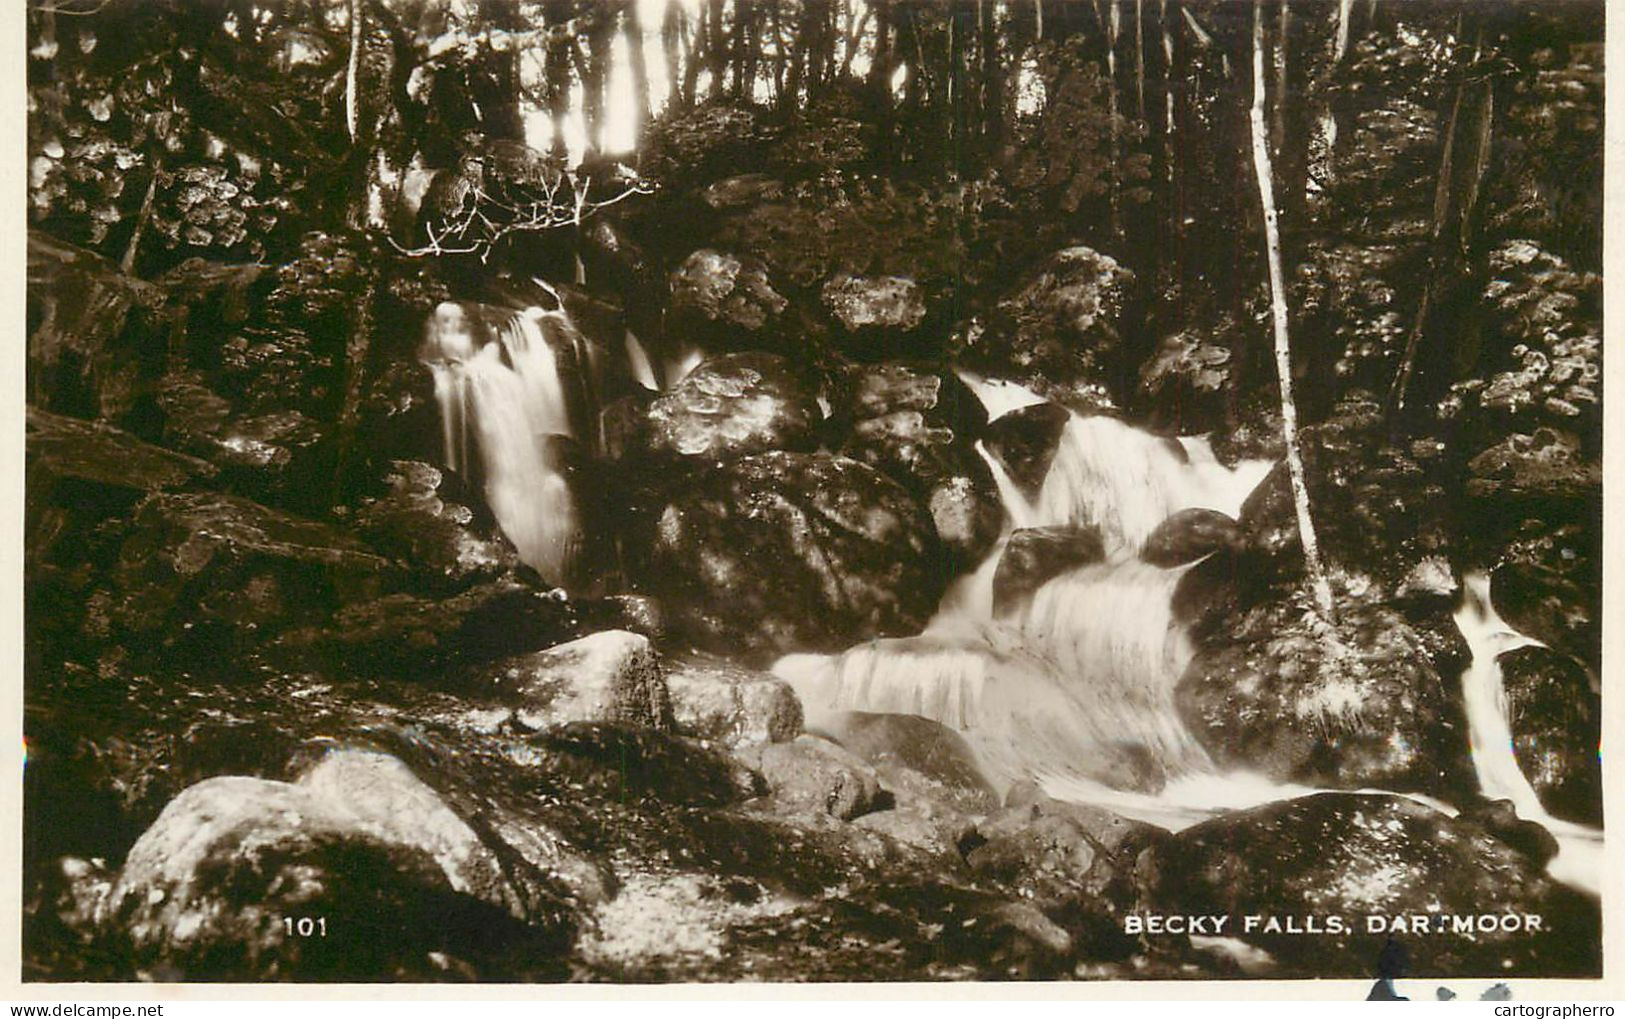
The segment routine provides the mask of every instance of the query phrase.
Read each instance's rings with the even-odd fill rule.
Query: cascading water
[[[1218,770],[1185,728],[1174,707],[1173,692],[1193,653],[1187,633],[1171,612],[1172,593],[1189,566],[1166,570],[1139,560],[1140,547],[1162,520],[1182,509],[1201,506],[1238,516],[1241,504],[1273,465],[1262,461],[1224,468],[1203,439],[1164,440],[1107,417],[1072,416],[1062,434],[1053,462],[1035,498],[1027,500],[996,458],[979,445],[1006,505],[1008,528],[983,564],[953,584],[926,630],[918,637],[872,641],[835,656],[791,655],[774,666],[800,693],[811,725],[829,713],[850,710],[917,714],[962,732],[996,788],[1029,778],[1058,799],[1091,803],[1177,831],[1216,814],[1320,791],[1243,772]],[[1512,800],[1520,816],[1548,828],[1562,847],[1548,869],[1555,879],[1596,894],[1600,879],[1602,832],[1553,818],[1545,811],[1514,758],[1497,654],[1534,642],[1510,630],[1490,609],[1487,578],[1470,574],[1458,623],[1474,654],[1463,681],[1475,766],[1486,797]],[[1002,615],[994,614],[993,577],[1013,529],[1064,524],[1092,525],[1101,531],[1106,559],[1059,575]],[[1041,401],[1018,386],[966,378],[993,415]],[[1457,810],[1430,797],[1411,796],[1453,816]]]
[[[1505,688],[1499,657],[1508,651],[1541,643],[1516,631],[1497,615],[1490,598],[1490,577],[1474,571],[1463,578],[1464,598],[1454,617],[1472,653],[1472,661],[1461,679],[1473,763],[1482,791],[1487,798],[1510,800],[1519,818],[1543,825],[1558,840],[1559,852],[1547,868],[1552,877],[1600,896],[1603,831],[1551,817],[1516,760]]]
[[[566,582],[579,549],[581,527],[554,437],[570,438],[574,433],[556,351],[546,335],[550,323],[575,334],[563,312],[533,308],[506,316],[491,335],[460,306],[449,302],[438,307],[429,322],[420,358],[432,371],[442,419],[446,464],[454,470],[471,471],[470,448],[477,449],[487,504],[524,561],[554,583]]]
[[[1180,721],[1174,708],[1173,691],[1192,655],[1189,637],[1171,611],[1172,594],[1186,568],[1163,569],[1138,560],[1141,545],[1169,515],[1190,506],[1234,514],[1271,465],[1260,461],[1229,469],[1217,463],[1200,439],[1179,442],[1150,435],[1112,418],[1073,415],[1062,435],[1048,474],[1033,501],[1024,498],[998,462],[982,448],[1004,500],[1010,528],[1071,524],[1092,526],[1100,531],[1107,559],[1055,577],[1004,617],[993,616],[992,580],[1010,534],[1008,530],[979,568],[953,585],[926,631],[918,637],[869,642],[835,657],[791,655],[775,668],[797,688],[813,721],[823,713],[848,710],[908,712],[935,719],[964,733],[996,786],[1032,778],[1057,797],[1095,801],[1176,828],[1194,822],[1216,803],[1254,802],[1291,794],[1276,784],[1243,780],[1226,795],[1214,796],[1211,762]],[[1041,401],[1018,386],[967,378],[994,413]]]

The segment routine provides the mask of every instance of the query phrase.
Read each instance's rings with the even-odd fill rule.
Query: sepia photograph
[[[1601,0],[25,0],[26,287],[22,572],[20,979],[29,984],[732,985],[1156,984],[1352,981],[1369,998],[1476,996],[1490,982],[1604,980],[1603,584],[1604,4]]]

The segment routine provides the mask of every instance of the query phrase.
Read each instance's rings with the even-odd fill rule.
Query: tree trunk
[[[139,248],[139,243],[152,215],[158,181],[162,170],[162,159],[160,155],[154,155],[152,162],[152,175],[142,201],[131,235],[120,263],[120,269],[126,275],[133,275]]]
[[[361,0],[349,0],[350,40],[350,48],[346,71],[346,125],[349,137],[352,143],[356,142],[357,135],[358,115],[357,111],[359,66],[362,43],[362,9]]]
[[[1120,0],[1110,0],[1107,39],[1107,51],[1109,126],[1109,229],[1113,240],[1121,241],[1123,234],[1120,205],[1120,173],[1121,157],[1119,96],[1116,55],[1121,21]]]
[[[632,147],[634,152],[639,150],[643,127],[650,119],[651,112],[650,85],[644,44],[645,34],[639,11],[639,0],[627,0],[623,10],[623,31],[627,42],[629,68],[632,80],[633,102]]]
[[[1292,393],[1292,375],[1287,300],[1281,254],[1265,116],[1265,83],[1262,3],[1254,6],[1252,41],[1253,95],[1250,118],[1254,167],[1263,215],[1270,283],[1276,369],[1280,387],[1284,440],[1298,526],[1312,592],[1318,610],[1325,622],[1335,622],[1335,606],[1313,526],[1304,469],[1298,437],[1296,408]]]

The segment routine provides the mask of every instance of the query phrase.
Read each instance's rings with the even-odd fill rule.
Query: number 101
[[[298,918],[286,917],[282,919],[288,936],[308,937],[316,936],[327,937],[326,917],[302,917]]]

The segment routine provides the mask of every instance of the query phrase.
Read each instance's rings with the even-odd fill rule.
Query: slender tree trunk
[[[1298,437],[1296,408],[1292,393],[1292,372],[1288,325],[1289,318],[1273,189],[1271,164],[1265,120],[1265,87],[1262,3],[1254,6],[1252,37],[1253,95],[1250,118],[1254,167],[1263,214],[1270,283],[1275,359],[1281,396],[1284,440],[1298,526],[1311,588],[1320,615],[1328,622],[1336,622],[1335,606],[1313,526],[1304,469]]]
[[[120,262],[120,269],[126,275],[133,275],[139,248],[139,243],[152,215],[158,181],[162,171],[162,157],[156,154],[152,161],[152,174],[135,222],[132,233]]]
[[[661,24],[661,41],[665,67],[666,102],[669,107],[676,108],[681,106],[680,86],[681,78],[681,28],[682,8],[680,4],[671,3],[666,7]],[[629,0],[635,5],[639,0]]]
[[[1043,0],[1034,0],[1035,16],[1035,41],[1042,42],[1044,37],[1044,13]]]
[[[1109,230],[1114,240],[1121,241],[1123,234],[1120,205],[1120,177],[1121,155],[1119,96],[1116,53],[1119,39],[1121,15],[1120,0],[1110,0],[1109,7],[1107,42],[1107,60],[1109,123]]]
[[[346,72],[346,124],[349,137],[352,143],[356,141],[358,128],[358,115],[357,111],[359,66],[362,43],[362,7],[361,0],[349,0],[350,46]]]
[[[1347,52],[1350,35],[1350,22],[1354,0],[1339,0],[1333,55],[1333,63],[1340,65]]]
[[[891,44],[891,0],[873,0],[876,13],[875,53],[871,64],[869,85],[877,126],[877,151],[882,161],[889,164],[891,158],[893,109],[891,82],[893,71]]]
[[[1146,69],[1144,39],[1144,0],[1135,0],[1134,18],[1135,22],[1136,101],[1137,117],[1141,124],[1147,123],[1147,112],[1145,94]]]
[[[643,127],[649,121],[651,114],[650,85],[645,50],[645,34],[640,15],[638,0],[627,0],[623,8],[623,29],[628,49],[628,62],[632,80],[633,104],[632,147],[635,152],[639,149]]]

